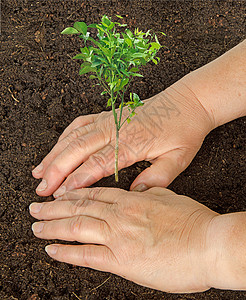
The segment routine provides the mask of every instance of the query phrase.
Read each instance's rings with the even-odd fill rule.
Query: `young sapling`
[[[139,67],[151,61],[157,64],[161,58],[155,56],[161,47],[156,35],[149,30],[146,32],[139,31],[138,27],[133,32],[128,29],[119,30],[128,25],[111,21],[111,18],[104,15],[98,24],[91,24],[87,26],[85,22],[75,22],[73,26],[65,29],[60,33],[65,34],[79,34],[79,37],[83,39],[84,43],[84,47],[80,49],[80,53],[74,56],[73,59],[80,59],[83,61],[78,74],[83,75],[91,72],[90,79],[97,79],[99,84],[103,89],[101,96],[106,94],[110,97],[107,102],[107,107],[111,106],[114,119],[116,132],[115,155],[115,181],[118,182],[118,162],[119,140],[119,131],[126,122],[130,122],[135,113],[135,109],[144,104],[136,93],[130,93],[130,99],[125,102],[125,93],[134,77],[143,77],[139,72]],[[97,32],[96,38],[93,38],[87,28],[94,28]],[[124,106],[128,108],[128,115],[124,120],[122,116]],[[119,109],[118,114],[116,110],[118,104]],[[122,17],[117,15],[120,20]]]

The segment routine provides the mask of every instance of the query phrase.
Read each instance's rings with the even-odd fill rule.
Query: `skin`
[[[144,192],[132,192],[110,188],[93,188],[79,189],[68,192],[62,197],[54,201],[41,203],[33,203],[30,207],[30,212],[33,217],[42,221],[33,224],[32,228],[36,237],[44,239],[56,239],[83,243],[83,245],[68,245],[56,244],[46,247],[47,253],[56,260],[72,264],[113,273],[142,285],[167,292],[182,293],[201,292],[211,287],[241,289],[246,289],[246,267],[244,250],[246,245],[245,233],[239,228],[246,225],[246,215],[230,214],[221,216],[199,203],[185,196],[178,195],[167,189],[154,187]]]
[[[116,189],[89,189],[85,187],[114,172],[114,128],[112,114],[104,112],[98,115],[83,116],[76,119],[64,132],[55,146],[33,173],[34,177],[43,179],[36,191],[41,196],[55,195],[56,201],[41,204],[41,210],[37,213],[37,203],[31,204],[30,211],[35,218],[45,221],[34,223],[33,228],[34,234],[40,238],[48,239],[75,240],[84,244],[78,246],[54,245],[46,248],[48,254],[56,260],[111,272],[117,274],[142,285],[169,292],[190,292],[203,291],[211,287],[226,289],[246,289],[246,213],[242,212],[231,214],[219,215],[188,197],[177,195],[163,188],[153,188],[141,193]],[[141,173],[132,184],[131,189],[142,191],[154,186],[166,187],[175,177],[187,167],[199,149],[205,136],[214,128],[239,117],[246,115],[246,40],[214,61],[189,74],[161,93],[145,101],[145,105],[137,109],[137,116],[120,131],[119,156],[119,168],[127,167],[137,161],[146,160],[153,164]],[[41,223],[44,229],[38,232]],[[56,249],[56,253],[52,253],[51,249]]]
[[[139,175],[131,185],[132,189],[143,182],[147,187],[156,186],[168,186],[173,179],[188,166],[200,147],[206,135],[213,127],[212,120],[192,92],[181,81],[161,93],[145,101],[144,106],[136,109],[137,114],[129,124],[125,124],[120,131],[119,144],[119,168],[121,169],[131,165],[138,161],[146,160],[152,162],[152,166]],[[39,172],[33,171],[33,175],[44,180],[37,189],[37,193],[41,196],[47,196],[53,193],[54,197],[60,196],[63,192],[91,185],[103,177],[114,174],[114,157],[115,131],[114,120],[111,112],[104,112],[100,114],[79,117],[66,129],[55,146],[42,162],[43,169]],[[39,190],[44,181],[47,183],[47,189]]]

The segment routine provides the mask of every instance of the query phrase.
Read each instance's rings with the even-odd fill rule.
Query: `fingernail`
[[[47,188],[47,183],[45,179],[43,179],[39,185],[38,184],[37,191],[40,191],[38,192],[43,191]]]
[[[142,192],[147,190],[149,188],[143,183],[140,184],[133,188],[133,191]]]
[[[43,222],[35,222],[37,223],[33,223],[32,228],[33,232],[35,233],[39,233],[43,230],[44,224]]]
[[[57,246],[49,245],[45,247],[45,250],[48,254],[53,255],[57,253],[58,247]]]
[[[61,187],[56,191],[55,192],[53,195],[55,196],[53,197],[59,197],[65,194],[66,190],[66,188],[67,187],[63,186]]]
[[[40,211],[43,205],[43,203],[31,203],[29,207],[30,212],[35,213],[41,212]]]
[[[33,170],[34,173],[38,173],[42,171],[43,169],[43,164],[42,163],[40,164],[34,169]]]

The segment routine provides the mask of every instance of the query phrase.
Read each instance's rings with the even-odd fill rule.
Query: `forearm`
[[[234,213],[216,216],[211,223],[210,229],[208,232],[208,255],[210,260],[208,273],[209,275],[209,286],[223,289],[246,290],[246,212],[241,212],[237,213]]]
[[[232,120],[246,115],[246,39],[235,47],[218,58],[204,66],[188,74],[179,81],[184,84],[193,92],[199,101],[211,117],[214,123],[214,127],[216,127],[226,123]]]

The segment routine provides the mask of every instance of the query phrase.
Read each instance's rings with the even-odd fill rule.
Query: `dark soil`
[[[159,40],[169,48],[161,51],[161,63],[157,66],[151,64],[143,69],[144,79],[136,79],[132,87],[143,99],[150,97],[166,88],[189,72],[211,61],[236,45],[246,37],[246,1],[201,1],[109,0],[32,1],[24,0],[2,0],[1,33],[0,99],[1,163],[0,181],[1,185],[1,270],[0,299],[169,299],[246,299],[246,293],[238,291],[225,291],[212,289],[206,292],[197,294],[172,295],[142,287],[114,275],[56,262],[46,255],[44,248],[48,242],[34,237],[31,231],[31,225],[34,219],[29,216],[28,207],[31,202],[42,200],[34,193],[37,182],[31,175],[31,171],[51,149],[66,126],[77,116],[100,112],[105,109],[105,100],[100,97],[100,89],[92,86],[87,77],[78,76],[78,63],[70,58],[79,50],[80,42],[77,38],[61,36],[60,32],[75,21],[97,22],[104,13],[110,16],[121,14],[132,29],[138,27],[143,30],[151,28],[155,31],[164,31],[168,37],[161,36]],[[218,128],[209,134],[198,154],[189,167],[169,187],[177,193],[188,195],[220,213],[236,212],[246,209],[246,187],[245,183],[246,165],[246,118],[241,118]],[[119,187],[128,189],[132,181],[148,164],[143,162],[121,171]],[[101,181],[96,185],[115,186],[114,180],[112,176]]]

